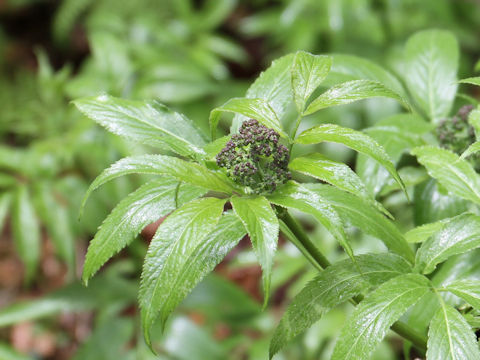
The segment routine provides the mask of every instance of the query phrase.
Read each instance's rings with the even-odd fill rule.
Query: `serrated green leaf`
[[[253,99],[247,98],[233,98],[221,106],[216,108],[211,111],[209,119],[212,139],[215,139],[217,126],[222,113],[225,112],[240,114],[249,118],[254,118],[267,127],[273,129],[285,138],[287,135],[283,130],[279,120],[273,109],[266,100],[258,98]]]
[[[90,242],[85,261],[82,278],[85,283],[91,278],[106,261],[115,254],[134,240],[144,227],[167,215],[172,211],[190,201],[203,195],[207,191],[185,184],[181,184],[175,180],[163,178],[151,181],[144,185],[121,201],[104,221],[95,235],[94,239]]]
[[[424,295],[430,291],[430,283],[428,279],[420,275],[414,274],[406,274],[395,277],[379,286],[376,290],[366,296],[366,297],[355,309],[342,330],[336,345],[332,356],[332,360],[369,359],[376,346],[382,341],[391,325]]]
[[[345,250],[348,255],[353,258],[353,251],[347,239],[347,236],[344,231],[344,225],[339,215],[333,207],[319,195],[300,184],[291,181],[276,190],[273,194],[268,196],[269,201],[277,205],[288,208],[292,208],[313,215],[335,238]]]
[[[274,333],[270,346],[270,358],[296,336],[304,331],[317,321],[332,308],[342,303],[372,287],[380,284],[392,278],[411,271],[411,267],[406,260],[393,254],[384,253],[382,254],[370,254],[355,256],[356,263],[349,259],[333,264],[320,273],[316,278],[306,285],[298,295],[290,303]]]
[[[38,214],[48,231],[50,237],[60,258],[66,262],[71,270],[73,270],[75,265],[75,240],[71,228],[68,210],[65,204],[61,204],[58,200],[54,198],[55,194],[51,186],[44,184],[37,184],[34,195],[35,199],[34,204],[36,205]]]
[[[328,202],[337,212],[344,223],[357,227],[365,233],[375,237],[380,240],[392,251],[404,257],[412,263],[414,260],[414,254],[402,234],[395,225],[364,200],[351,194],[345,192],[328,185],[316,184],[304,184],[303,186],[317,194]]]
[[[376,97],[388,97],[396,100],[408,108],[408,105],[402,97],[393,91],[387,88],[379,82],[370,80],[354,80],[336,85],[332,87],[311,102],[303,114],[308,115],[316,112],[322,109],[338,105],[342,105],[365,99]]]
[[[480,309],[480,281],[471,279],[460,279],[449,283],[440,290],[448,291],[463,299],[469,304],[476,309]]]
[[[437,311],[431,322],[428,334],[427,351],[427,359],[432,360],[480,360],[480,354],[475,336],[471,328],[466,321],[458,311],[440,300],[441,306]]]
[[[425,241],[433,235],[444,228],[446,221],[442,220],[436,222],[425,224],[417,227],[405,233],[405,237],[408,243],[419,243]]]
[[[304,144],[313,144],[326,141],[329,142],[339,143],[351,148],[356,151],[372,158],[386,168],[402,188],[405,191],[404,185],[395,168],[395,167],[390,158],[381,145],[380,145],[371,137],[361,132],[348,128],[332,124],[323,124],[307,130],[300,134],[296,140],[297,143]]]
[[[262,196],[255,196],[246,198],[240,197],[231,197],[231,203],[235,214],[239,217],[246,229],[251,241],[258,260],[262,269],[262,273],[264,293],[264,305],[268,303],[270,292],[271,274],[278,241],[279,227],[278,220],[268,200]]]
[[[400,81],[392,74],[377,64],[367,59],[362,58],[350,55],[340,54],[332,54],[332,65],[330,73],[325,82],[331,85],[341,82],[352,80],[359,80],[366,79],[376,81],[383,84],[386,87],[401,95],[402,97],[406,97],[406,93]]]
[[[150,330],[153,324],[159,316],[162,329],[172,309],[165,307],[169,294],[169,289],[175,282],[179,273],[187,263],[189,258],[210,232],[214,230],[222,214],[225,200],[208,197],[191,201],[175,211],[161,224],[150,244],[144,263],[139,298],[141,309],[142,326],[147,344],[151,347]]]
[[[469,77],[471,78],[466,78],[459,81],[459,83],[463,83],[475,85],[480,86],[480,77]]]
[[[245,228],[238,217],[231,213],[223,215],[214,230],[201,240],[187,249],[181,256],[182,258],[175,267],[169,270],[165,269],[170,275],[171,279],[168,279],[168,275],[165,276],[166,281],[160,283],[158,306],[157,310],[163,323],[169,315],[179,304],[207,274],[214,270],[215,267],[227,254],[246,234]]]
[[[307,101],[314,91],[323,81],[327,76],[330,70],[332,63],[332,59],[327,56],[313,55],[303,51],[296,52],[291,70],[292,84],[292,88],[296,105],[299,112],[302,113],[305,107]]]
[[[432,146],[423,146],[412,149],[411,153],[416,156],[419,162],[424,165],[430,175],[434,178],[450,192],[464,199],[480,204],[480,178],[473,168],[471,164],[466,161],[459,158],[456,154],[445,149]]]
[[[278,119],[282,119],[286,112],[287,106],[292,102],[293,98],[291,88],[291,68],[295,54],[289,54],[273,61],[270,67],[261,74],[249,88],[245,96],[250,99],[261,98],[268,102],[273,109]],[[237,114],[233,119],[231,131],[233,133],[237,132],[242,122],[248,118]]]
[[[25,185],[20,185],[17,190],[13,199],[12,216],[12,228],[14,241],[20,257],[25,265],[25,280],[28,282],[32,280],[36,273],[40,256],[40,231],[38,221],[28,189]]]
[[[442,118],[449,115],[455,96],[457,88],[457,74],[459,54],[459,47],[456,39],[449,31],[435,30],[425,30],[417,33],[410,37],[406,44],[405,51],[405,78],[407,86],[415,101],[433,122],[437,122]]]
[[[215,173],[196,163],[188,162],[178,158],[161,155],[140,155],[121,159],[102,172],[91,184],[82,202],[82,209],[91,193],[96,189],[107,182],[124,175],[131,174],[147,174],[165,176],[196,186],[229,194],[233,190],[231,183],[225,175],[221,173]]]
[[[320,153],[315,153],[293,159],[289,164],[290,169],[326,182],[339,188],[340,189],[361,197],[370,202],[388,216],[392,217],[385,208],[373,198],[366,188],[363,182],[353,170],[348,165],[330,160]]]
[[[443,228],[422,244],[416,254],[415,267],[425,274],[431,273],[439,263],[443,262],[451,256],[463,253],[476,248],[480,246],[480,216],[468,213],[452,218],[446,222]]]
[[[117,98],[107,95],[74,100],[74,104],[84,114],[101,125],[114,134],[142,143],[167,149],[184,156],[190,156],[194,154],[203,154],[202,146],[206,143],[200,132],[193,122],[181,114],[172,111],[165,106],[155,101],[134,101]]]

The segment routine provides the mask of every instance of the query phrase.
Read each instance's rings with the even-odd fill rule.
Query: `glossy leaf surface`
[[[414,274],[407,274],[395,277],[379,286],[376,290],[369,294],[355,309],[342,330],[332,356],[332,360],[336,360],[363,359],[368,360],[376,346],[382,341],[391,325],[424,295],[430,290],[429,280],[420,275]]]
[[[330,266],[323,271],[304,287],[300,293],[292,300],[284,314],[273,336],[270,346],[270,353],[271,357],[296,336],[306,330],[332,308],[363,292],[371,287],[376,286],[394,277],[411,271],[410,265],[402,258],[392,254],[384,253],[382,254],[369,254],[356,256],[356,263],[349,259],[341,261]]]
[[[231,202],[235,214],[239,217],[246,229],[252,243],[252,245],[262,269],[263,286],[266,305],[270,294],[270,287],[272,270],[275,254],[277,247],[279,231],[279,224],[276,215],[271,206],[269,201],[263,196],[248,197],[250,198],[238,197],[232,197]]]
[[[416,268],[426,274],[431,273],[439,263],[444,261],[451,256],[463,253],[476,248],[480,246],[480,217],[474,214],[466,213],[453,218],[446,222],[443,228],[422,244],[418,250],[416,256]]]
[[[205,190],[194,187],[190,185],[180,183],[175,180],[164,178],[163,179],[153,180],[144,185],[121,201],[104,221],[95,235],[94,239],[90,242],[85,261],[82,278],[85,283],[91,278],[106,261],[134,240],[137,235],[149,224],[167,215],[172,211],[186,203],[204,194]]]
[[[163,329],[168,316],[176,305],[169,304],[171,291],[175,292],[176,286],[181,286],[185,284],[177,284],[177,280],[184,270],[188,267],[190,256],[194,255],[198,248],[210,232],[215,229],[223,211],[225,200],[213,198],[203,198],[189,202],[170,215],[160,226],[151,242],[144,262],[139,296],[142,324],[147,345],[151,345],[150,330],[158,316]]]
[[[113,133],[141,143],[168,149],[184,156],[203,153],[202,147],[206,143],[200,132],[193,122],[181,114],[172,111],[165,106],[155,101],[135,101],[116,98],[105,94],[95,97],[76,100],[74,103],[80,111]]]
[[[415,101],[426,114],[433,122],[437,122],[443,117],[448,116],[455,98],[457,87],[457,73],[459,53],[458,44],[454,36],[449,31],[433,30],[426,30],[414,34],[407,42],[405,49],[405,78],[407,86]]]

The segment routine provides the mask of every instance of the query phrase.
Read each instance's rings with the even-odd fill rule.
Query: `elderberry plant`
[[[155,101],[128,101],[106,95],[74,101],[79,110],[113,133],[161,149],[161,154],[127,157],[110,166],[90,186],[85,199],[98,187],[122,175],[139,173],[157,176],[124,199],[105,220],[88,248],[82,280],[86,283],[108,259],[131,242],[146,225],[166,216],[150,243],[143,267],[139,297],[142,324],[147,344],[154,350],[151,327],[157,320],[163,328],[172,311],[247,233],[261,267],[265,306],[268,302],[275,254],[280,231],[296,246],[320,273],[292,301],[274,333],[270,347],[271,357],[335,306],[350,300],[356,307],[340,334],[331,359],[368,359],[390,328],[404,338],[406,352],[412,344],[429,359],[480,359],[480,353],[471,324],[477,324],[480,307],[480,282],[461,271],[476,272],[461,256],[480,246],[480,216],[463,210],[451,217],[417,227],[404,234],[396,225],[391,214],[378,200],[400,189],[406,202],[419,182],[429,178],[418,164],[403,166],[402,158],[409,150],[447,192],[444,196],[457,196],[474,206],[480,203],[480,178],[469,163],[435,143],[433,125],[449,114],[456,96],[456,68],[458,60],[458,44],[450,33],[432,30],[415,34],[405,48],[406,88],[394,75],[373,62],[347,55],[317,56],[301,51],[278,59],[252,84],[244,98],[235,98],[210,112],[210,140],[186,117]],[[318,124],[296,135],[304,117],[326,108],[372,97],[388,97],[396,100],[407,110],[362,132],[333,124]],[[291,209],[310,214],[330,232],[349,257],[332,265],[309,237],[299,222],[290,214]],[[324,142],[342,144],[361,154],[357,167],[358,174],[345,164],[334,161],[319,152],[293,157],[288,151],[294,148]],[[377,254],[356,254],[347,230],[350,225],[383,242],[387,250]],[[217,128],[223,113],[233,113],[232,134],[216,139]],[[290,104],[296,107],[296,118],[291,124],[292,131],[286,131]],[[478,110],[472,110],[468,122],[477,130]],[[476,141],[461,156],[466,157],[478,149]],[[398,173],[408,167],[405,173],[406,185]],[[307,175],[308,181],[300,181],[297,174]],[[478,77],[463,81],[478,84]],[[319,95],[317,89],[330,85]],[[413,171],[422,176],[410,176]]]

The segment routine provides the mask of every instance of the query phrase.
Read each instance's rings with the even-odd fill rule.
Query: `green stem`
[[[286,210],[281,216],[281,219],[291,232],[298,240],[304,249],[308,251],[313,259],[324,269],[332,264],[329,261],[317,247],[312,242],[301,226]],[[409,341],[422,352],[425,352],[427,340],[423,334],[401,321],[398,321],[391,326],[391,330],[392,330],[402,337]],[[363,300],[363,295],[358,295],[349,301],[356,305]]]

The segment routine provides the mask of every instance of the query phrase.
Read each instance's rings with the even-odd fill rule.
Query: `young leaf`
[[[446,221],[442,220],[436,222],[425,224],[417,227],[405,233],[405,237],[408,243],[419,243],[425,241],[433,235],[444,228]]]
[[[376,81],[383,84],[387,88],[392,90],[405,98],[406,94],[405,90],[400,81],[392,74],[377,64],[367,59],[362,58],[350,55],[340,54],[331,55],[333,60],[331,70],[325,82],[330,85],[351,80],[359,80],[366,79]]]
[[[267,127],[273,129],[285,138],[287,134],[283,131],[279,120],[273,109],[266,100],[258,98],[253,99],[247,98],[233,98],[221,106],[216,108],[211,111],[209,119],[212,139],[215,139],[217,126],[221,115],[223,112],[227,112],[240,114],[250,118],[254,118]]]
[[[270,67],[260,75],[250,87],[246,94],[246,98],[253,99],[260,98],[268,102],[274,111],[278,119],[282,119],[286,112],[287,106],[292,102],[291,79],[291,68],[295,54],[289,54],[273,61]],[[241,115],[236,115],[233,120],[231,131],[233,133],[237,132],[241,124],[246,118]]]
[[[418,274],[406,274],[395,277],[379,286],[376,290],[369,294],[355,309],[342,330],[332,356],[332,360],[345,360],[354,359],[359,360],[363,359],[368,360],[376,347],[382,340],[392,324],[424,295],[430,291],[430,283],[428,279]]]
[[[338,213],[345,224],[350,224],[358,228],[364,232],[377,238],[383,242],[392,251],[404,257],[412,263],[414,260],[414,254],[402,234],[394,224],[382,215],[368,203],[358,197],[340,190],[328,185],[316,184],[305,184],[304,187],[317,194],[328,202]]]
[[[353,251],[348,241],[344,230],[344,226],[342,221],[338,214],[332,206],[320,196],[314,192],[295,182],[291,181],[276,190],[273,194],[268,196],[269,201],[277,205],[288,208],[292,208],[313,215],[335,238],[345,250],[348,255],[353,259]]]
[[[405,190],[403,183],[396,170],[395,167],[390,158],[383,148],[373,139],[364,133],[351,129],[332,124],[323,124],[307,130],[300,134],[296,140],[297,143],[304,144],[313,144],[323,142],[325,141],[339,143],[351,148],[356,151],[369,156],[385,167],[404,190]]]
[[[464,279],[460,279],[449,283],[442,289],[450,292],[464,300],[473,307],[478,310],[480,310],[480,280]]]
[[[292,86],[295,103],[299,112],[302,113],[308,99],[317,87],[321,84],[328,74],[333,61],[330,57],[326,56],[313,55],[304,51],[300,51],[296,53],[291,71],[292,81]]]
[[[162,223],[151,242],[144,262],[139,297],[143,330],[146,342],[151,347],[150,329],[158,316],[162,329],[172,309],[168,304],[170,292],[176,289],[178,277],[188,265],[190,258],[197,250],[209,233],[214,230],[222,214],[225,200],[208,197],[191,201],[175,211]]]
[[[433,122],[437,122],[443,117],[448,116],[454,100],[457,88],[457,74],[459,51],[457,40],[450,32],[438,30],[426,30],[414,34],[407,42],[405,50],[405,78],[408,88],[414,99],[422,109]]]
[[[373,286],[377,286],[392,278],[411,271],[410,265],[401,257],[388,253],[381,254],[370,254],[355,256],[356,263],[349,259],[341,261],[330,266],[320,273],[316,278],[306,285],[298,295],[290,303],[274,333],[270,346],[270,358],[296,336],[306,330],[332,308],[363,292]]]
[[[471,164],[466,161],[459,158],[456,154],[445,149],[432,146],[423,146],[412,149],[411,153],[416,156],[419,162],[424,165],[430,175],[448,190],[452,193],[464,199],[480,204],[480,178],[473,168]]]
[[[480,86],[480,77],[472,77],[464,79],[463,79],[459,81],[459,83],[463,83],[475,85]]]
[[[397,100],[402,104],[408,108],[408,105],[402,97],[393,91],[387,88],[379,82],[370,80],[354,80],[336,85],[332,87],[311,102],[303,114],[308,115],[316,112],[322,109],[338,105],[348,104],[357,101],[374,97],[387,97]]]
[[[172,179],[164,178],[150,181],[121,201],[104,221],[95,236],[90,242],[85,261],[82,278],[85,284],[107,260],[134,240],[144,227],[166,215],[177,208],[190,201],[203,195],[206,191],[186,184],[182,184]]]
[[[436,267],[440,263],[444,261],[453,255],[460,254],[476,248],[480,246],[480,216],[469,213],[465,213],[451,219],[444,225],[443,229],[436,233],[421,245],[416,254],[416,268],[426,274],[431,273]]]
[[[362,181],[354,171],[348,166],[342,163],[336,162],[329,159],[319,153],[315,153],[302,157],[296,158],[290,162],[289,167],[290,169],[326,182],[332,184],[340,189],[351,193],[357,195],[376,206],[380,211],[384,212],[387,216],[391,216],[385,208],[373,198],[373,197],[368,191]]]
[[[40,254],[40,232],[38,220],[32,203],[28,189],[25,185],[20,185],[17,190],[13,199],[12,218],[12,228],[14,241],[20,257],[25,265],[25,278],[28,283],[35,275],[37,270]]]
[[[234,212],[240,219],[244,225],[250,238],[257,257],[263,271],[262,278],[263,276],[264,297],[265,295],[264,303],[266,306],[270,293],[270,283],[274,257],[277,246],[279,230],[279,223],[270,203],[265,197],[261,196],[249,197],[251,198],[236,197],[232,197],[231,202]]]
[[[183,115],[172,111],[163,105],[155,101],[134,101],[117,98],[106,95],[81,99],[73,102],[81,112],[107,129],[114,134],[142,143],[167,149],[184,156],[189,156],[195,154],[203,154],[202,146],[206,143],[199,130],[194,123]]]
[[[427,353],[427,359],[432,360],[476,360],[480,359],[480,354],[475,336],[471,328],[461,314],[457,310],[446,304],[441,300],[441,307],[437,311],[431,322],[428,334]]]
[[[173,157],[161,155],[140,155],[121,159],[102,172],[91,184],[85,195],[82,204],[82,209],[91,193],[96,189],[107,182],[124,175],[131,174],[147,174],[165,176],[196,186],[211,190],[227,193],[227,194],[232,192],[231,182],[223,174],[213,172],[198,164],[185,161],[181,159]]]

